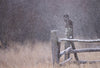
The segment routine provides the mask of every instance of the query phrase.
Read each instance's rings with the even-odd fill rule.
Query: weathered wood
[[[64,60],[68,59],[70,57],[70,53],[68,52],[69,53],[65,52],[64,54],[65,54]],[[70,48],[70,42],[67,42],[66,40],[65,45],[65,51],[69,46]]]
[[[70,53],[71,49],[72,49],[72,47],[68,47],[68,48],[60,52],[60,58],[63,54],[67,54]]]
[[[88,40],[75,39],[62,38],[59,38],[59,42],[64,41],[77,42],[82,42],[89,43],[100,42],[100,39]]]
[[[88,63],[91,64],[96,63],[100,63],[100,60],[96,60],[94,61],[71,61],[70,63],[78,64],[76,63],[80,64],[84,64]]]
[[[60,63],[61,66],[65,64],[65,63],[76,64],[85,64],[90,63],[88,64],[100,63],[100,60],[91,61],[87,61],[81,60],[83,61],[79,60],[81,61],[69,61],[73,58],[70,58]]]
[[[72,53],[76,53],[89,52],[100,52],[100,48],[85,48],[83,49],[77,49],[69,51]]]
[[[76,49],[74,43],[72,42],[70,42],[73,50],[75,50]],[[79,60],[77,53],[74,53],[74,56],[77,61]]]
[[[68,59],[60,63],[60,66],[64,65],[64,64],[69,62],[72,58],[68,58]]]
[[[59,64],[59,60],[60,56],[59,57],[60,51],[60,43],[58,42],[58,38],[56,33],[58,32],[56,30],[52,30],[51,33],[51,40],[52,48],[52,52],[53,64],[55,66]]]
[[[100,52],[100,48],[90,48],[78,49],[72,50],[72,48],[70,47],[60,52],[60,56],[61,56],[66,53],[78,53],[91,52]]]
[[[73,39],[73,24],[71,20],[70,20],[68,15],[64,15],[64,20],[66,24],[65,29],[65,34],[66,38],[59,38],[58,40],[57,34],[57,30],[52,30],[51,33],[51,39],[52,49],[52,53],[53,63],[54,67],[58,68],[60,64],[61,65],[62,65],[66,63],[78,63],[78,64],[93,63],[100,62],[100,61],[79,61],[77,53],[90,52],[100,52],[100,48],[91,48],[77,49],[75,47],[74,42],[82,42],[89,43],[100,42],[100,39],[91,40]],[[61,41],[65,41],[65,50],[64,50],[60,52],[60,43]],[[71,60],[70,55],[70,53],[74,53],[74,58],[75,56],[76,61],[69,61]],[[64,54],[65,55],[64,60],[63,62],[59,63],[60,57]]]

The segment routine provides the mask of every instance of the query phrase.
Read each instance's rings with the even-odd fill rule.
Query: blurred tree
[[[99,31],[100,25],[100,7],[99,9],[100,4],[100,0],[65,0],[61,1],[61,0],[26,0],[0,0],[0,40],[3,41],[8,42],[6,41],[24,42],[26,40],[36,41],[34,40],[43,41],[49,41],[50,35],[50,30],[55,29],[61,30],[60,35],[62,35],[61,37],[63,36],[64,32],[64,27],[65,25],[63,20],[63,16],[64,14],[68,14],[71,18],[69,18],[73,21],[74,25],[74,37],[85,38],[99,38],[100,36],[100,29]]]

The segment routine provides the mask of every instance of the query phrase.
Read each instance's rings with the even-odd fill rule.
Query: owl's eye
[[[65,18],[68,18],[70,16],[68,15],[64,15]]]

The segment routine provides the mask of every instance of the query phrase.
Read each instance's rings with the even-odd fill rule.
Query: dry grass
[[[0,50],[0,68],[52,68],[51,53],[51,48],[50,43],[41,43],[37,42],[33,47],[33,44],[29,43],[24,44],[24,46],[20,44],[17,43],[17,44],[12,43],[11,45],[12,46],[7,49],[5,50]],[[97,64],[80,64],[82,65],[70,64],[69,66],[69,64],[64,67],[61,68],[67,68],[65,67],[72,68],[100,68],[99,64],[100,64],[100,63]],[[96,60],[100,59],[100,53],[85,53],[83,54],[78,54],[80,55],[80,59],[90,60],[94,59],[92,60],[96,59]],[[86,55],[88,56],[85,56]]]
[[[14,44],[14,46],[13,46],[6,50],[0,50],[0,68],[43,68],[41,67],[45,68],[42,66],[47,66],[48,68],[51,66],[52,66],[51,63],[51,59],[50,55],[51,57],[51,52],[49,48],[50,48],[50,45],[48,44],[38,43],[33,46],[35,47],[31,47],[32,44],[28,43],[27,44],[23,46],[24,45],[19,44]],[[15,45],[17,46],[15,47],[14,48]],[[48,67],[47,65],[48,65],[50,66]]]

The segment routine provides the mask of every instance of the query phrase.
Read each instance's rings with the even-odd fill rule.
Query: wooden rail
[[[84,64],[88,63],[91,64],[96,63],[100,63],[100,60],[97,60],[93,61],[72,61],[69,63],[73,63],[76,64],[74,63]]]
[[[100,42],[100,39],[88,40],[76,39],[71,39],[63,38],[59,38],[58,40],[59,42],[63,41],[67,41],[76,42],[82,42],[89,43],[93,43]]]
[[[100,52],[100,48],[86,48],[82,49],[76,49],[71,51],[71,53],[77,53],[90,52]]]
[[[100,63],[100,60],[90,61],[81,61],[83,60],[77,61],[71,61],[72,58],[70,58],[64,61],[59,64],[61,66],[65,64],[65,63],[76,64],[87,64],[87,63],[91,64],[96,63]]]
[[[90,48],[78,49],[73,50],[71,47],[68,48],[60,52],[60,56],[64,55],[66,53],[78,53],[91,52],[100,52],[100,48]]]
[[[77,63],[81,64],[88,63],[93,63],[100,62],[99,60],[97,61],[80,61],[78,57],[77,53],[90,52],[100,52],[100,48],[91,48],[77,49],[75,47],[74,42],[78,42],[93,43],[100,42],[100,39],[88,40],[77,39],[73,39],[73,24],[70,20],[68,15],[64,15],[64,20],[66,24],[65,29],[65,34],[66,38],[58,38],[57,34],[57,30],[52,30],[51,33],[51,39],[52,51],[53,65],[55,67],[60,66],[58,65],[62,65],[66,63]],[[60,43],[63,41],[65,41],[65,47],[64,45],[65,48],[66,49],[60,52]],[[71,53],[74,54],[74,59],[75,57],[76,61],[71,61],[72,58],[70,56]],[[62,62],[60,62],[60,58],[63,54],[64,56],[64,61]]]
[[[68,47],[68,48],[60,52],[60,58],[63,54],[71,52],[72,47]]]
[[[64,60],[64,61],[60,63],[60,61],[59,61],[61,56],[66,54],[67,56],[71,54],[72,52],[74,54],[75,58],[79,58],[78,57],[77,54],[78,53],[91,52],[100,52],[100,48],[89,48],[77,49],[73,49],[72,45],[73,45],[75,44],[71,44],[71,42],[80,42],[91,43],[95,42],[93,43],[98,42],[100,42],[100,40],[99,39],[95,40],[87,40],[73,39],[59,38],[57,36],[57,32],[58,31],[55,30],[51,31],[51,36],[52,50],[53,64],[54,66],[63,65],[66,63],[78,63],[82,64],[89,63],[93,63],[100,62],[99,60],[97,61],[81,61],[78,59],[78,60],[76,59],[77,60],[75,61],[71,61],[71,60],[70,56]],[[71,46],[68,47],[64,50],[60,52],[60,43],[61,41],[65,41],[70,42],[69,46],[70,44]],[[60,41],[59,42],[59,40],[60,40]],[[75,47],[76,46],[74,46],[74,47]]]

